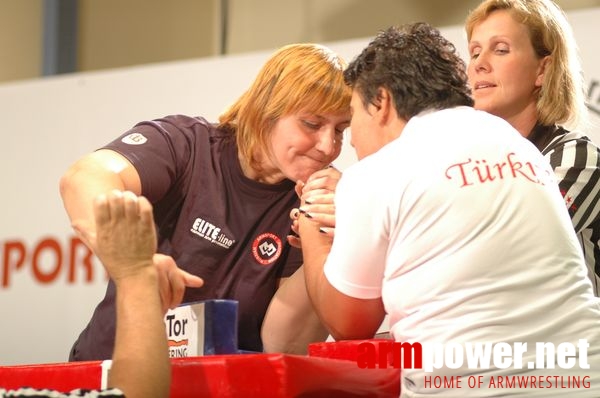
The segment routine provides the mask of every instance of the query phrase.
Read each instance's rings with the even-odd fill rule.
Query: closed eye
[[[336,128],[335,133],[337,137],[339,137],[343,138],[344,136],[345,131],[347,130],[349,126],[346,126],[342,128]]]
[[[322,125],[319,123],[314,123],[306,120],[302,120],[302,123],[307,127],[313,130],[318,130],[320,129]]]

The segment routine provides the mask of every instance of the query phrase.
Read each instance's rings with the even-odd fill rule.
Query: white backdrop
[[[176,113],[204,116],[211,121],[247,87],[262,64],[272,52],[268,52],[145,66],[92,73],[76,74],[0,85],[0,107],[2,135],[7,141],[1,159],[2,201],[0,217],[0,365],[59,362],[66,361],[71,344],[84,326],[104,292],[106,276],[100,264],[75,240],[60,200],[58,189],[59,178],[73,161],[112,139],[139,121]],[[600,59],[595,42],[600,35],[600,7],[569,13],[581,50],[590,97],[590,105],[596,126],[600,126]],[[328,43],[330,47],[349,60],[367,44],[369,38],[344,42]],[[462,55],[466,54],[466,45],[462,27],[442,28],[443,33],[456,44]],[[342,155],[336,164],[342,169],[355,161],[354,153],[346,142]],[[600,142],[600,127],[589,133],[596,142]]]

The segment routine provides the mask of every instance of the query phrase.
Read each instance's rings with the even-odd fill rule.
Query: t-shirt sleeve
[[[114,150],[128,159],[136,169],[141,179],[142,192],[151,202],[155,202],[163,197],[185,171],[191,158],[192,147],[199,138],[197,133],[203,129],[203,124],[199,123],[199,119],[180,115],[149,121],[141,122],[115,140],[108,144],[103,148]],[[206,150],[209,151],[208,144]]]
[[[386,214],[382,198],[376,193],[382,191],[373,189],[378,183],[376,178],[370,177],[361,169],[354,169],[350,167],[343,175],[336,189],[335,201],[336,207],[336,225],[335,236],[332,248],[325,265],[324,272],[330,283],[339,291],[349,296],[364,299],[380,298],[384,274],[386,254],[388,244],[385,215]]]

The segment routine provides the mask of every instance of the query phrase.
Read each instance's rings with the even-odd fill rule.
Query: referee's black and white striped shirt
[[[79,389],[64,393],[53,390],[45,389],[23,388],[12,390],[7,390],[0,388],[0,398],[83,398],[108,398],[125,397],[120,390],[116,389],[96,390]]]
[[[570,132],[558,126],[543,126],[537,125],[528,137],[549,161],[557,177],[560,190],[563,196],[573,223],[575,231],[582,246],[589,275],[593,285],[596,296],[600,296],[600,149],[589,138],[578,132]]]

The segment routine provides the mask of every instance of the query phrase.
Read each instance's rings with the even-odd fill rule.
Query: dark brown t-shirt
[[[143,194],[153,203],[158,232],[159,252],[172,256],[180,268],[203,278],[205,283],[202,288],[186,289],[184,302],[215,298],[239,300],[239,349],[262,352],[260,330],[267,307],[276,289],[277,279],[291,275],[302,263],[301,251],[291,247],[285,240],[290,231],[289,211],[299,203],[294,190],[294,182],[287,180],[275,185],[262,184],[244,177],[238,160],[236,143],[231,134],[220,130],[203,119],[178,115],[141,123],[105,147],[116,151],[128,158],[140,175]],[[71,360],[94,360],[110,358],[114,343],[115,326],[114,285],[109,281],[106,296],[96,309],[90,322],[75,344],[71,353]]]

